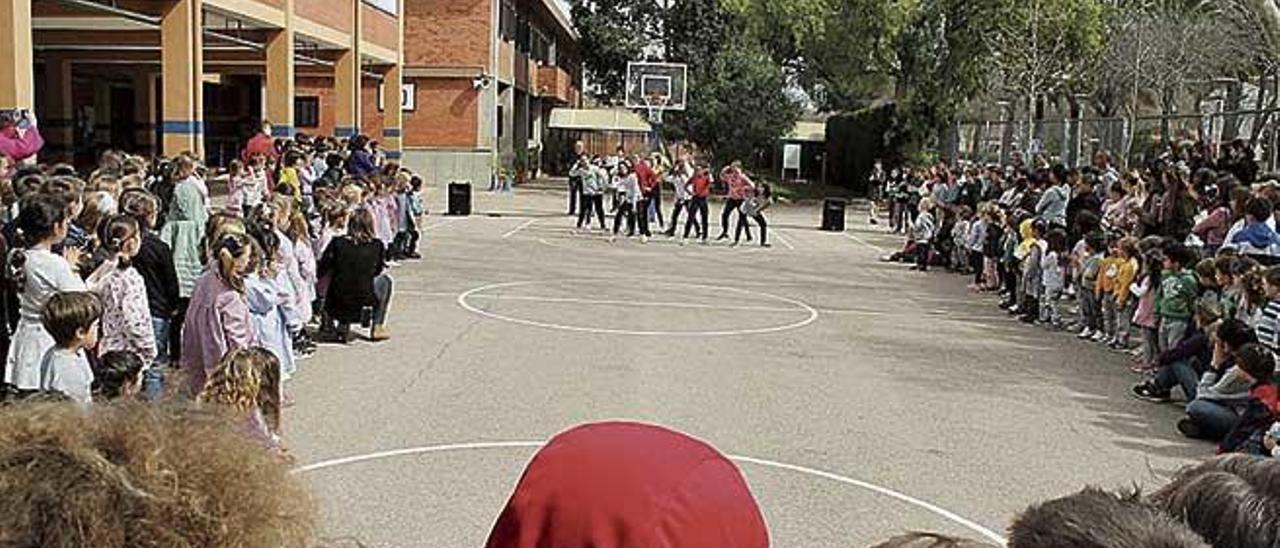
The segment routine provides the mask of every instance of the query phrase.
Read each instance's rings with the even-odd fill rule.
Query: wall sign
[[[401,89],[402,112],[412,112],[416,110],[416,84],[412,82],[402,82]],[[379,83],[377,91],[377,111],[384,111],[384,83]]]

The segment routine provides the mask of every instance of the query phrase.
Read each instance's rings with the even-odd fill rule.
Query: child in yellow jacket
[[[1138,271],[1137,242],[1132,238],[1123,238],[1113,243],[1106,258],[1100,262],[1098,282],[1095,290],[1102,303],[1104,324],[1102,331],[1093,337],[1093,341],[1106,343],[1110,348],[1127,349],[1129,342],[1129,333],[1133,310],[1133,300],[1129,289]]]

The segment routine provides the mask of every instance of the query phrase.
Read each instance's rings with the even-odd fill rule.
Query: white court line
[[[854,241],[879,253],[883,253],[887,250],[881,247],[866,241],[852,234],[847,232],[842,233],[845,237]]]
[[[774,333],[802,328],[818,320],[819,312],[807,304],[797,300],[766,293],[738,288],[667,282],[648,282],[657,285],[726,291],[778,301],[796,306],[808,312],[808,316],[799,321],[783,325],[750,329],[709,331],[650,331],[615,329],[577,326],[551,323],[507,316],[478,308],[468,302],[473,295],[493,290],[542,284],[562,284],[572,282],[588,282],[600,280],[555,280],[539,281],[528,281],[491,284],[475,288],[459,295],[455,301],[462,308],[471,312],[491,319],[540,328],[582,333],[604,334],[651,337],[655,336],[678,337],[739,336]]]
[[[677,302],[650,302],[619,300],[594,300],[529,296],[470,295],[469,299],[483,299],[559,303],[573,303],[624,306],[675,308],[733,311],[790,312],[806,312],[799,308],[738,306],[730,305],[711,305]],[[854,316],[872,316],[876,317],[889,315],[888,312],[876,310],[838,309],[815,308],[821,315]],[[396,289],[396,295],[457,299],[458,292],[436,292],[407,289]]]
[[[775,234],[778,240],[789,250],[795,251],[795,248],[789,240],[785,237],[784,232],[780,229],[775,229]]]
[[[436,223],[426,225],[420,230],[427,230],[439,228],[450,225],[457,222],[462,221],[468,217],[452,217]]]
[[[501,239],[508,239],[512,236],[518,233],[528,227],[532,225],[539,220],[535,218],[529,220],[506,233],[501,236]]]
[[[705,304],[680,302],[648,302],[617,300],[543,297],[533,296],[479,295],[471,295],[469,299],[486,299],[500,301],[523,301],[549,303],[558,303],[600,305],[613,305],[645,307],[695,309],[710,310],[739,311],[782,312],[808,312],[802,308],[761,307]]]
[[[821,478],[873,492],[926,511],[972,531],[1003,546],[1007,540],[997,533],[954,512],[932,503],[876,484],[813,468],[746,456],[726,455],[730,459],[739,462]],[[321,461],[292,469],[291,474],[301,474],[341,466],[396,457],[457,451],[507,449],[537,449],[543,446],[544,442],[524,441],[507,441],[503,442],[479,442],[417,447],[369,453]]]

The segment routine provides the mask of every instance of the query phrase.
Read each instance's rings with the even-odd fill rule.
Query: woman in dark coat
[[[361,207],[353,212],[348,223],[347,234],[336,238],[327,246],[318,265],[318,275],[330,279],[325,298],[325,308],[330,318],[338,324],[337,333],[327,333],[331,336],[336,335],[340,342],[346,342],[351,323],[359,323],[370,328],[370,340],[381,341],[389,338],[384,325],[392,289],[392,280],[385,270],[383,243],[375,238],[373,216],[371,210]]]

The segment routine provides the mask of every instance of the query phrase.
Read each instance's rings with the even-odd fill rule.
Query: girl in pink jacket
[[[232,232],[220,236],[210,245],[211,265],[196,281],[183,325],[181,364],[189,383],[190,395],[197,395],[204,389],[207,379],[216,369],[227,352],[256,344],[249,309],[244,292],[244,279],[253,270],[254,256],[251,240],[242,233]]]

